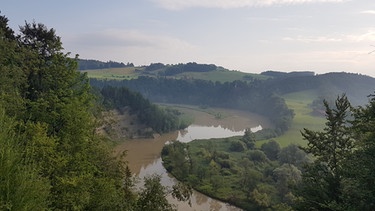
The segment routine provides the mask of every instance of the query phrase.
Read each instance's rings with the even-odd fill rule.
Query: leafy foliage
[[[246,134],[242,137],[236,137],[221,139],[197,140],[187,143],[174,142],[164,147],[162,153],[163,164],[169,172],[181,181],[208,195],[230,203],[247,210],[254,210],[279,209],[287,210],[291,208],[295,198],[292,192],[293,188],[301,179],[301,174],[302,170],[292,164],[284,164],[276,160],[272,161],[268,158],[264,151],[255,148],[251,149],[247,148],[243,140],[250,134]],[[271,155],[269,151],[270,157],[277,157],[277,155]]]
[[[106,86],[101,89],[101,93],[103,100],[103,104],[107,109],[111,109],[115,108],[120,109],[127,106],[130,107],[132,113],[137,114],[140,123],[144,124],[150,127],[155,131],[159,133],[169,132],[170,131],[180,129],[187,127],[187,125],[183,120],[178,117],[179,113],[177,110],[160,108],[143,97],[141,94],[131,91],[125,87],[110,87]]]
[[[154,186],[146,186],[145,192],[152,191],[152,195],[134,192],[130,171],[122,161],[114,157],[106,139],[95,134],[95,115],[96,107],[87,76],[77,71],[77,59],[70,58],[68,54],[64,53],[61,41],[53,29],[48,29],[44,24],[27,23],[19,29],[21,34],[17,35],[7,26],[8,18],[0,16],[0,97],[0,210],[136,210],[139,204],[148,203],[156,193],[160,196],[153,206],[170,206],[166,201],[163,190]],[[186,200],[188,196],[186,189],[184,195],[177,195]],[[155,179],[156,183],[160,186],[159,180]]]

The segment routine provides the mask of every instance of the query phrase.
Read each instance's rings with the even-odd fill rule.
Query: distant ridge
[[[129,63],[125,64],[122,62],[109,61],[105,62],[97,60],[89,59],[78,59],[78,68],[79,70],[100,69],[113,68],[130,67],[134,67],[134,65],[133,63]]]

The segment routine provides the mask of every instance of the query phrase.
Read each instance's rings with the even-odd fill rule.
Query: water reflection
[[[225,128],[220,125],[216,126],[207,126],[195,125],[191,125],[186,129],[178,132],[178,136],[177,139],[178,141],[186,143],[196,139],[203,139],[218,138],[222,138],[236,136],[240,136],[244,135],[245,129],[237,131],[233,129]],[[251,131],[254,132],[258,131],[262,129],[261,125],[251,128]]]
[[[209,126],[191,125],[186,129],[178,132],[176,140],[183,142],[189,142],[195,139],[223,138],[228,137],[236,136],[240,136],[244,134],[244,130],[238,131],[234,131],[220,126]],[[191,208],[187,203],[179,202],[173,198],[169,198],[169,201],[177,205],[179,210],[224,210],[239,210],[239,209],[222,202],[212,199],[198,192],[194,191],[191,201],[193,206]],[[165,186],[170,187],[174,184],[176,180],[170,176],[163,166],[162,161],[159,154],[159,157],[152,162],[146,165],[142,166],[139,172],[138,177],[143,178],[150,175],[155,174],[161,175],[161,183]],[[258,130],[262,129],[261,125],[250,129],[254,132]]]

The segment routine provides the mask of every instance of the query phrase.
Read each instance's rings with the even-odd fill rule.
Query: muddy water
[[[194,116],[194,124],[183,130],[170,133],[151,139],[145,139],[127,140],[115,149],[119,153],[125,150],[127,151],[126,159],[132,172],[136,174],[140,179],[148,175],[157,174],[161,175],[162,179],[162,184],[166,186],[171,186],[175,183],[175,179],[170,176],[162,165],[160,154],[162,148],[166,142],[177,140],[184,142],[188,142],[197,139],[221,138],[239,135],[243,135],[246,128],[250,128],[254,131],[269,127],[270,123],[264,118],[258,115],[246,112],[222,109],[215,109],[215,114],[211,112],[207,112],[189,108],[180,108],[179,110],[190,116]],[[192,198],[192,206],[190,207],[187,203],[179,202],[172,198],[169,199],[171,203],[176,204],[179,210],[239,210],[239,209],[219,201],[206,196],[198,192],[194,191]],[[220,112],[222,118],[218,119],[214,115]]]

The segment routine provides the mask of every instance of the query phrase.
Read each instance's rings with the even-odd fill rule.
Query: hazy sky
[[[339,71],[361,73],[375,77],[375,53],[369,53],[375,50],[375,0],[369,0],[105,0],[66,0],[62,1],[44,0],[1,0],[1,14],[7,16],[13,29],[18,30],[18,25],[23,25],[25,20],[29,22],[40,22],[54,29],[62,39],[65,49],[73,54],[79,54],[81,58],[130,62],[136,65],[146,65],[157,62],[168,64],[192,62],[215,64],[233,70],[256,73],[268,70],[292,71],[308,70],[320,73]]]

